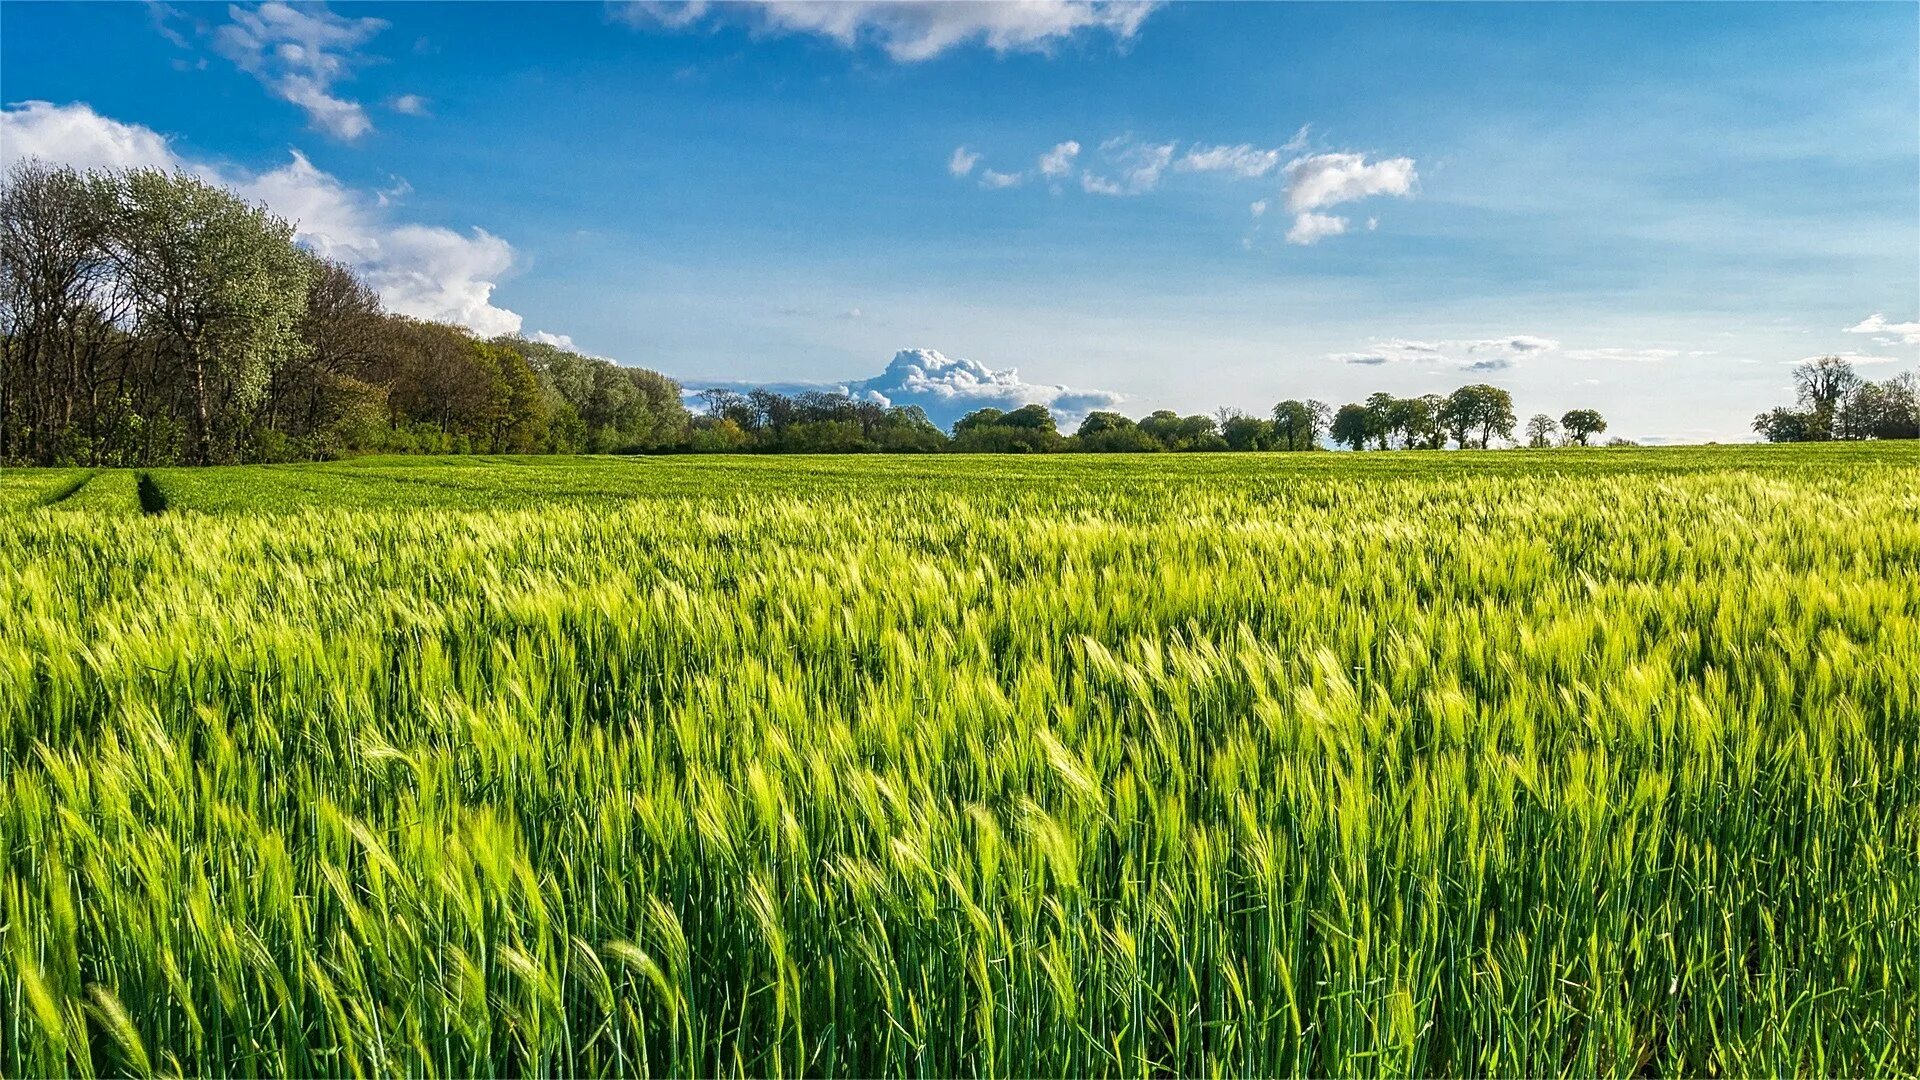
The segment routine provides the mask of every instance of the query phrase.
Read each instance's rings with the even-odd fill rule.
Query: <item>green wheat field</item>
[[[1920,1050],[1920,447],[1871,445],[1536,452],[1065,457],[369,459],[324,465],[0,473],[0,1075],[643,1075],[1030,1076],[1915,1074]]]

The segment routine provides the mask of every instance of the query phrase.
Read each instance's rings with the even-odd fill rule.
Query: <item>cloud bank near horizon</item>
[[[949,357],[932,348],[899,349],[879,376],[843,382],[764,383],[733,380],[685,380],[686,393],[691,397],[703,390],[763,388],[783,393],[814,391],[837,392],[891,406],[918,406],[943,430],[971,411],[991,407],[1009,411],[1030,404],[1046,404],[1064,430],[1070,430],[1089,412],[1118,406],[1127,397],[1119,392],[1028,382],[1015,367],[996,369],[970,359]]]

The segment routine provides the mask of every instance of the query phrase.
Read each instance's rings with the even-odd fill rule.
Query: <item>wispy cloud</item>
[[[736,5],[710,4],[703,0],[675,3],[644,0],[613,6],[614,18],[631,26],[685,30],[718,25],[745,11],[755,26],[766,31],[821,36],[847,48],[875,46],[898,63],[927,61],[955,47],[977,42],[998,53],[1023,52],[1046,53],[1082,32],[1108,35],[1120,44],[1131,40],[1158,4],[1117,0],[1026,0],[982,3],[938,2],[914,3],[889,0],[819,0],[815,2],[758,2]]]
[[[323,4],[298,7],[276,0],[248,9],[235,4],[228,9],[232,21],[213,30],[214,50],[257,79],[275,95],[305,110],[312,125],[342,140],[354,140],[374,129],[361,103],[334,93],[335,83],[351,77],[353,68],[362,61],[359,50],[389,25],[385,20],[369,17],[349,18],[333,13]]]
[[[1074,140],[1060,142],[1040,157],[1037,166],[1041,175],[1050,179],[1059,180],[1071,175],[1075,160],[1082,149],[1080,143]]]
[[[1250,179],[1266,176],[1280,166],[1285,154],[1284,148],[1261,149],[1244,143],[1232,146],[1202,146],[1197,144],[1189,148],[1175,165],[1176,170],[1187,172],[1224,172],[1237,177]]]
[[[1846,329],[1847,333],[1885,335],[1887,344],[1920,345],[1920,321],[1896,322],[1889,322],[1882,313],[1875,313],[1859,323]]]
[[[973,170],[980,159],[981,155],[971,151],[965,146],[955,147],[948,163],[948,169],[951,175],[957,178],[969,175]]]
[[[1172,160],[1177,143],[1155,143],[1142,141],[1127,133],[1101,142],[1100,154],[1117,176],[1097,174],[1089,170],[1082,174],[1082,188],[1090,193],[1112,196],[1140,195],[1155,189]]]
[[[1436,364],[1474,371],[1491,371],[1508,369],[1527,359],[1559,351],[1560,341],[1534,335],[1516,334],[1493,338],[1426,340],[1393,338],[1371,342],[1364,350],[1331,354],[1330,359],[1347,364],[1369,366],[1392,364]]]

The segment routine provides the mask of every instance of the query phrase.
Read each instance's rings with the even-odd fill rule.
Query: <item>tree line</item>
[[[1008,411],[993,406],[972,411],[955,422],[950,435],[931,422],[919,407],[886,405],[828,391],[786,395],[766,389],[711,389],[698,394],[704,412],[691,418],[687,449],[709,451],[788,452],[879,452],[1110,453],[1218,451],[1307,451],[1324,449],[1329,441],[1355,450],[1392,449],[1484,448],[1511,439],[1516,424],[1508,391],[1478,383],[1445,395],[1399,398],[1383,393],[1335,409],[1317,400],[1286,400],[1264,417],[1225,407],[1210,415],[1158,410],[1137,421],[1113,411],[1091,411],[1071,434],[1059,430],[1056,417],[1045,405],[1031,404]],[[1584,445],[1607,428],[1598,411],[1578,408],[1557,421],[1542,414],[1528,424],[1529,446]]]
[[[194,175],[150,169],[80,171],[28,161],[0,178],[0,463],[116,466],[314,460],[364,453],[985,452],[1309,451],[1333,445],[1355,450],[1477,448],[1516,443],[1518,420],[1508,391],[1482,383],[1410,398],[1381,393],[1334,408],[1318,400],[1284,400],[1263,416],[1229,408],[1205,416],[1160,410],[1136,420],[1112,411],[1092,411],[1068,434],[1045,405],[977,409],[943,430],[921,410],[830,392],[703,390],[698,413],[687,409],[680,384],[663,375],[510,335],[483,340],[462,327],[387,312],[372,289],[350,269],[298,246],[290,223]],[[1831,356],[1798,369],[1799,406],[1762,414],[1754,427],[1770,440],[1916,437],[1915,381],[1911,374],[1874,385]],[[1526,446],[1588,445],[1608,429],[1598,411],[1574,408],[1558,418],[1536,414],[1523,427]]]
[[[632,452],[679,446],[687,440],[690,418],[673,379],[514,337],[482,340],[461,327],[385,312],[373,290],[346,267],[299,247],[287,222],[191,175],[148,169],[79,172],[26,161],[0,180],[0,462],[38,464],[139,465],[318,459],[368,452]]]
[[[1797,400],[1794,407],[1777,407],[1757,415],[1752,428],[1768,442],[1791,442],[1920,438],[1920,378],[1910,371],[1877,384],[1860,376],[1852,364],[1839,356],[1825,356],[1799,364],[1793,373]]]

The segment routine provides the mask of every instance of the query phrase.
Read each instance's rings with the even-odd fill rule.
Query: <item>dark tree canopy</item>
[[[483,341],[459,327],[385,313],[373,291],[349,269],[295,246],[290,224],[197,177],[148,169],[83,173],[26,161],[0,181],[0,461],[36,464],[136,465],[313,459],[363,452],[633,451],[687,443],[689,418],[676,384],[662,376],[512,338]]]
[[[1877,384],[1861,377],[1844,358],[1825,356],[1801,363],[1793,372],[1797,399],[1794,407],[1777,407],[1757,415],[1752,428],[1766,441],[1773,442],[1920,438],[1920,378],[1910,371]]]

